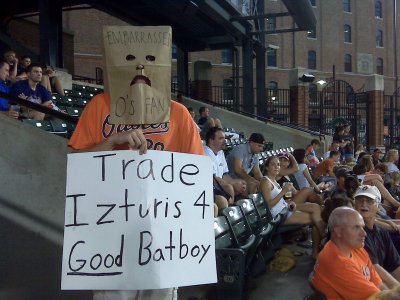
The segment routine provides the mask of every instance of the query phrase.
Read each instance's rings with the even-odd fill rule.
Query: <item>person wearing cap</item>
[[[229,174],[232,178],[240,178],[246,181],[248,194],[256,193],[258,190],[259,184],[262,177],[261,171],[259,167],[259,153],[264,150],[265,139],[261,133],[252,133],[248,141],[248,143],[239,145],[233,148],[233,149],[228,156],[227,159]]]
[[[392,288],[400,285],[399,278],[400,280],[400,257],[392,241],[388,232],[380,227],[376,226],[375,221],[381,199],[381,194],[376,186],[363,185],[359,187],[354,196],[355,200],[355,208],[361,215],[365,223],[365,227],[366,235],[364,248],[368,253],[372,262],[374,265],[377,272],[388,287]]]
[[[320,253],[314,267],[314,271],[311,282],[314,288],[323,294],[328,300],[335,299],[340,299],[363,300],[382,290],[387,288],[378,274],[365,249],[364,248],[366,233],[364,229],[364,221],[360,214],[355,210],[349,207],[342,206],[334,209],[329,217],[328,224],[328,229],[332,238],[326,244]]]
[[[381,158],[383,153],[382,152],[379,148],[376,148],[373,152],[372,157],[374,166],[375,166],[383,161],[382,160]]]

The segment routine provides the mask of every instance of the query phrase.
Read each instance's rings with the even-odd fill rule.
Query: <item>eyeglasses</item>
[[[372,205],[376,203],[377,202],[373,199],[365,197],[361,197],[359,198],[355,198],[355,202],[360,203],[358,204],[363,204],[361,203],[366,202],[368,206],[369,205]]]

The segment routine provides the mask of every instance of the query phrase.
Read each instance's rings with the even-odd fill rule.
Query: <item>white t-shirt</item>
[[[386,166],[387,164],[388,169],[387,173],[398,172],[399,172],[399,170],[397,166],[392,162],[385,162]]]
[[[222,178],[224,174],[228,173],[229,172],[227,164],[223,150],[220,150],[216,155],[211,148],[205,145],[204,148],[206,155],[208,155],[211,159],[213,163],[213,174],[217,177]]]
[[[301,189],[305,187],[310,187],[310,185],[308,181],[303,172],[309,167],[304,163],[302,163],[297,166],[299,166],[299,170],[295,173],[294,172],[294,176],[298,185],[299,189]]]

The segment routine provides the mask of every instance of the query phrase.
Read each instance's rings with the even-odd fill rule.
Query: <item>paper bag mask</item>
[[[103,26],[106,70],[105,90],[110,94],[111,101],[110,105],[111,112],[110,119],[112,124],[152,124],[168,122],[170,113],[171,81],[171,64],[172,30],[169,26]]]

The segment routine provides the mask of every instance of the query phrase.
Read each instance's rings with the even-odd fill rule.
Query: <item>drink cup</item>
[[[20,112],[20,106],[18,105],[11,105],[10,107],[12,111],[19,112]]]

